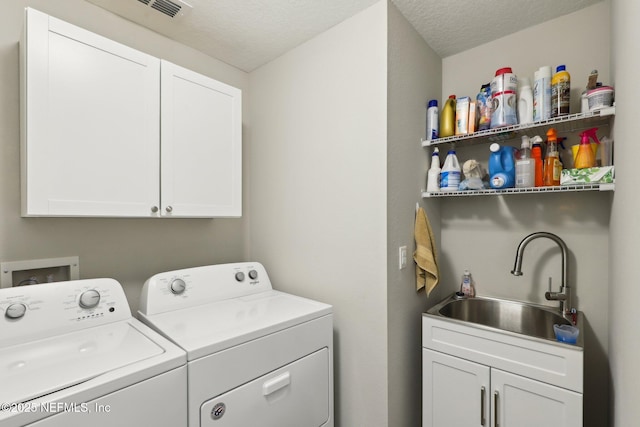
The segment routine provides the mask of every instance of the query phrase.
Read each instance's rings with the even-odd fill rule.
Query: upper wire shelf
[[[515,138],[520,135],[527,133],[531,130],[554,127],[560,132],[568,132],[570,133],[585,129],[609,124],[610,117],[615,115],[615,106],[589,112],[573,114],[549,119],[532,123],[514,125],[475,132],[470,134],[446,137],[433,140],[422,140],[422,147],[428,147],[448,143],[453,143],[463,141],[467,141],[471,143],[494,142],[499,142]]]

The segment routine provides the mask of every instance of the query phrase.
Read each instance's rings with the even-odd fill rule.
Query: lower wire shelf
[[[517,194],[548,193],[578,192],[587,191],[615,191],[615,183],[607,183],[605,184],[581,184],[556,186],[521,188],[491,189],[456,191],[422,192],[422,197],[427,198],[467,197],[476,196],[491,196]]]

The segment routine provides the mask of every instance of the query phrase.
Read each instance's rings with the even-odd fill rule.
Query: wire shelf
[[[581,184],[543,187],[519,188],[495,189],[456,191],[426,192],[422,192],[422,198],[428,198],[464,197],[475,196],[493,196],[517,194],[548,193],[580,192],[587,191],[615,191],[615,183],[607,183],[605,184]]]
[[[542,128],[546,129],[554,127],[561,133],[571,133],[593,127],[608,126],[611,117],[615,115],[615,107],[607,107],[602,109],[590,112],[573,114],[527,124],[521,124],[481,131],[466,135],[461,135],[421,141],[423,147],[429,147],[449,143],[455,143],[464,141],[465,145],[490,142],[499,142],[515,138],[521,135],[528,133],[532,130],[537,130]]]

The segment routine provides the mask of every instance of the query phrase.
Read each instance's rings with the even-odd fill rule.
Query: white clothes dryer
[[[66,427],[155,426],[172,427],[185,426],[187,421],[186,382],[186,355],[184,351],[133,317],[121,285],[113,279],[90,279],[0,289],[0,427]]]
[[[264,267],[256,262],[205,266],[162,273],[147,279],[142,291],[139,315],[141,320],[186,350],[188,361],[188,427],[333,427],[333,339],[332,306],[274,290]]]

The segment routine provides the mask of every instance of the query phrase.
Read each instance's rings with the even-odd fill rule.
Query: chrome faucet
[[[525,237],[518,246],[515,261],[514,268],[510,273],[516,276],[524,275],[521,270],[524,250],[528,243],[537,238],[548,238],[557,243],[561,250],[562,254],[562,280],[559,292],[554,292],[548,291],[544,293],[547,300],[556,300],[560,302],[560,311],[564,314],[569,313],[572,308],[571,289],[567,282],[567,257],[568,250],[564,241],[558,236],[552,233],[546,232],[535,232]]]

